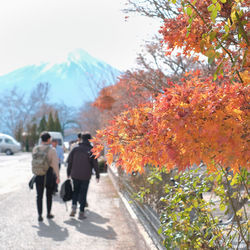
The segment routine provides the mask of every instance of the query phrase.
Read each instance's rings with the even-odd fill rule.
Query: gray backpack
[[[51,146],[46,146],[45,150],[44,147],[39,145],[34,148],[32,155],[32,170],[33,174],[40,176],[41,176],[46,174],[49,168],[48,154],[50,147]]]

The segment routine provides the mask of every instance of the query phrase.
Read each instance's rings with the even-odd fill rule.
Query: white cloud
[[[120,69],[124,70],[134,66],[136,55],[139,51],[144,39],[150,39],[157,31],[159,24],[154,20],[138,16],[131,17],[125,22],[124,13],[120,12],[127,0],[20,0],[9,0],[0,2],[0,31],[1,35],[0,46],[0,75],[23,65],[54,59],[52,60],[58,60],[63,57],[70,51],[76,48],[81,48],[87,51],[92,55]]]

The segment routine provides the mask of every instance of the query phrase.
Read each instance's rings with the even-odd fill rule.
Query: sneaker
[[[47,217],[49,219],[53,219],[54,217],[54,215],[50,214],[48,214]]]
[[[76,210],[74,209],[73,208],[70,214],[71,217],[74,217],[76,213]]]
[[[78,219],[81,220],[85,219],[86,217],[84,212],[79,212],[79,214]]]
[[[40,215],[39,214],[38,221],[41,222],[43,221],[43,217]]]

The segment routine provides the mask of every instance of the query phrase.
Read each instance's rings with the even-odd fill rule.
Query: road
[[[25,183],[26,184],[28,179],[32,177],[31,168],[31,154],[29,153],[20,153],[10,156],[8,156],[4,154],[0,154],[0,168],[1,172],[0,177],[0,195],[20,189],[20,186]]]
[[[52,220],[44,219],[43,223],[39,223],[37,219],[36,202],[36,191],[28,189],[28,182],[32,175],[31,170],[31,154],[27,153],[21,153],[11,156],[0,154],[0,215],[0,250],[49,250],[53,249],[68,250],[74,249],[89,250],[138,250],[144,250],[155,249],[151,242],[142,232],[135,218],[131,217],[123,202],[116,191],[107,174],[103,174],[99,183],[96,183],[95,178],[92,178],[89,189],[88,198],[89,207],[86,212],[87,218],[81,222],[76,218],[69,217],[70,207],[70,202],[67,203],[68,210],[58,195],[54,196],[52,212],[56,217]],[[63,182],[66,178],[66,168],[62,165],[61,174],[61,179]],[[43,217],[46,218],[45,200]]]

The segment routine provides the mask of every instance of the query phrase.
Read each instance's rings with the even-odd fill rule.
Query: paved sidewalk
[[[0,196],[0,212],[1,210],[0,224],[1,228],[0,233],[0,250],[19,250],[23,249],[28,250],[38,249],[45,250],[53,249],[68,250],[72,249],[91,250],[133,250],[145,250],[154,249],[148,244],[149,242],[141,234],[138,226],[130,215],[123,202],[116,191],[108,175],[104,173],[101,177],[100,183],[96,183],[94,176],[91,181],[88,196],[89,207],[86,211],[87,218],[81,222],[76,218],[69,217],[71,203],[68,201],[68,211],[58,195],[54,196],[52,212],[56,217],[52,220],[46,219],[46,199],[44,199],[43,213],[44,221],[40,224],[37,219],[37,215],[35,198],[36,194],[35,190],[29,190],[27,185],[23,185],[23,189]],[[62,174],[61,178],[63,183],[66,176]],[[60,171],[65,172],[64,166]]]

